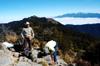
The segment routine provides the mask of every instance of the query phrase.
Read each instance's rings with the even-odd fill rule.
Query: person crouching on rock
[[[22,30],[21,35],[24,41],[24,49],[26,52],[26,56],[28,54],[26,50],[31,51],[32,49],[32,42],[31,41],[34,37],[34,32],[32,28],[31,29],[30,24],[31,23],[27,22],[26,21],[25,26]]]
[[[53,40],[51,40],[46,43],[44,48],[45,48],[46,55],[47,54],[49,54],[49,52],[50,51],[50,53],[52,61],[53,64],[57,63],[57,51],[58,45],[57,47],[57,42]],[[47,48],[48,48],[49,51],[48,50],[47,52]]]

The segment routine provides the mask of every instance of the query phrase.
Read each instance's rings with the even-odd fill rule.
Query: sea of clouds
[[[55,20],[60,22],[61,23],[65,25],[67,24],[80,25],[85,24],[89,24],[100,23],[100,19],[98,18],[73,18],[69,17],[65,17],[63,18],[54,18]]]

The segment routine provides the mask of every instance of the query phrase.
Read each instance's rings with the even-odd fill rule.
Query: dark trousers
[[[53,54],[54,62],[57,62],[57,52],[56,50]]]
[[[53,51],[53,56],[54,62],[57,62],[57,50],[58,46],[56,44],[55,49],[54,53]]]
[[[30,52],[32,48],[32,43],[30,39],[29,38],[25,38],[24,40],[24,44],[25,46],[23,47],[29,49]]]

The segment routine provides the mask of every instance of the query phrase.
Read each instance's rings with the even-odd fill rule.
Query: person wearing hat
[[[51,57],[52,61],[52,64],[56,64],[57,62],[57,51],[58,45],[57,47],[57,42],[53,40],[51,40],[47,42],[44,47],[44,50],[47,55],[49,54],[49,50],[50,52]]]
[[[22,30],[21,35],[24,40],[24,49],[29,49],[30,52],[32,49],[32,45],[31,41],[34,37],[34,32],[32,28],[31,29],[30,24],[31,23],[27,22],[26,21],[25,26]]]

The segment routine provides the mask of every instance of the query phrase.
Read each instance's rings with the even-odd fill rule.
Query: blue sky
[[[20,20],[25,17],[28,17],[34,15],[41,17],[51,17],[61,15],[67,13],[72,13],[83,12],[88,13],[86,12],[90,13],[88,12],[95,13],[100,13],[100,0],[0,0],[0,23],[3,23],[15,20]]]

